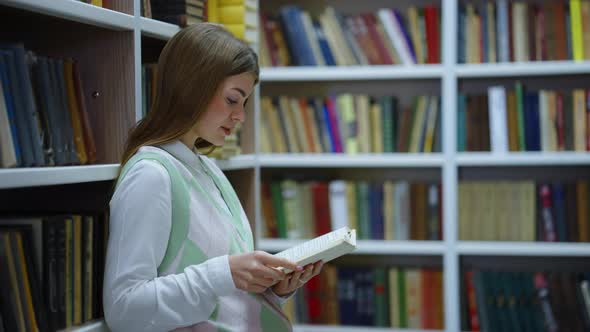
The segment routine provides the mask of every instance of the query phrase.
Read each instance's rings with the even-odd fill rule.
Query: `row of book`
[[[108,223],[104,215],[96,216],[69,215],[52,217],[42,220],[0,220],[0,315],[0,330],[9,331],[54,331],[72,327],[102,317],[102,281]],[[34,239],[41,239],[40,243]]]
[[[226,29],[233,33],[236,37],[251,43],[256,41],[258,22],[257,13],[257,1],[253,0],[140,0],[141,16],[170,23],[182,27],[203,22],[213,22],[223,24]]]
[[[442,192],[439,184],[429,183],[410,183],[403,181],[390,181],[378,182],[336,180],[328,182],[315,181],[297,182],[293,180],[263,182],[261,199],[264,230],[265,237],[297,239],[312,238],[346,226],[357,231],[357,239],[392,240],[440,240],[442,236]]]
[[[94,5],[99,7],[108,8],[108,9],[112,8],[111,5],[111,1],[113,0],[78,0],[78,1]]]
[[[262,97],[261,102],[262,118],[261,123],[261,148],[264,153],[344,153],[348,154],[367,153],[410,152],[441,152],[440,122],[440,99],[436,96],[419,96],[414,98],[413,105],[402,106],[396,97],[389,96],[373,97],[366,95],[355,95],[348,93],[329,97],[301,98],[284,96],[276,97]]]
[[[590,151],[590,90],[578,89],[571,91],[544,90],[534,91],[527,91],[520,82],[516,82],[514,90],[509,90],[503,86],[489,86],[487,94],[474,95],[458,94],[458,103],[457,132],[458,138],[458,151],[489,151],[496,152],[519,151]]]
[[[509,332],[532,331],[590,331],[590,272],[522,272],[483,270],[468,270],[463,272],[462,305],[462,331],[504,331]]]
[[[260,49],[261,66],[325,66],[411,64],[440,63],[440,9],[430,4],[422,8],[411,6],[404,12],[397,9],[382,8],[375,12],[368,12],[356,15],[342,15],[331,7],[326,7],[318,17],[313,17],[306,11],[294,5],[282,6],[277,17],[266,13],[261,14]]]
[[[510,241],[590,242],[590,196],[588,190],[589,180],[578,180],[573,182],[536,183],[532,181],[501,182],[479,181],[462,181],[459,185],[459,240]]]
[[[441,270],[397,267],[379,267],[373,268],[365,267],[337,266],[328,264],[323,267],[321,274],[307,282],[284,307],[285,312],[294,323],[301,324],[347,325],[424,329],[443,329],[443,295],[442,274]]]
[[[0,120],[0,167],[56,166],[78,164],[87,164],[96,162],[96,149],[88,114],[77,62],[71,59],[52,58],[41,56],[26,50],[22,44],[11,44],[0,47]]]
[[[521,1],[497,0],[487,0],[476,2],[466,2],[459,5],[458,30],[458,63],[487,63],[517,61],[573,60],[581,61],[590,59],[590,2],[583,0],[555,1],[546,1],[542,3],[533,3]]]

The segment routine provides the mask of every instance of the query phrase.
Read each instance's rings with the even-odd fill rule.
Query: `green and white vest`
[[[198,169],[184,163],[161,148],[151,147],[144,147],[124,165],[119,179],[119,183],[134,164],[141,160],[150,160],[160,163],[167,171],[171,179],[172,215],[171,231],[165,255],[158,269],[158,276],[182,273],[187,266],[199,264],[217,256],[245,253],[253,250],[253,237],[248,220],[237,196],[231,185],[221,170],[208,157],[198,156],[202,168]],[[174,331],[260,331],[269,332],[292,331],[291,324],[278,305],[264,295],[250,293],[237,289],[228,296],[222,296],[217,299],[217,305],[207,321],[190,326],[177,329]],[[195,172],[205,172],[214,182],[227,206],[223,206],[195,180]],[[191,209],[191,203],[205,196],[211,208],[208,215],[195,215]]]

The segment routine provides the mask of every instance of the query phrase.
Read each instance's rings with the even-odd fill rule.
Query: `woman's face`
[[[254,79],[252,73],[242,73],[242,74],[231,76],[224,80],[206,110],[193,129],[193,132],[201,138],[217,146],[223,145],[225,136],[231,133],[238,122],[244,122],[245,118],[245,105],[254,88]]]

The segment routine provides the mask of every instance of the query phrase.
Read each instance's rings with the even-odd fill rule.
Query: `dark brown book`
[[[480,124],[479,122],[480,134],[480,144],[479,151],[490,151],[490,126],[488,104],[488,98],[487,94],[479,96],[479,113],[480,119],[479,117]]]
[[[566,190],[565,197],[566,211],[566,216],[567,238],[569,242],[579,242],[579,238],[577,216],[577,202],[576,183],[567,183],[565,186]]]

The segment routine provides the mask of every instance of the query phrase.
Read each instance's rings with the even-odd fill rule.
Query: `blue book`
[[[316,37],[318,40],[319,44],[323,57],[325,61],[328,66],[334,66],[336,65],[335,60],[325,35],[320,25],[316,22],[314,22],[313,25]]]
[[[7,66],[4,57],[0,51],[0,79],[2,83],[6,107],[7,111],[8,119],[10,123],[11,130],[11,134],[17,162],[17,167],[22,165],[21,146],[19,140],[19,136],[17,126],[17,122],[15,116],[15,109],[14,102],[7,71]]]
[[[14,52],[7,50],[2,50],[8,77],[8,85],[11,91],[14,108],[14,112],[22,159],[21,167],[30,167],[35,164],[35,160],[32,148],[31,136],[29,134],[29,124],[26,118],[21,91],[21,87],[19,83],[18,76],[16,69],[15,57]]]
[[[331,148],[331,152],[333,153],[337,152],[336,146],[336,142],[335,131],[334,126],[338,124],[333,124],[330,120],[330,118],[327,103],[323,103],[323,114],[326,127],[329,138]]]
[[[465,37],[466,33],[465,29],[466,25],[466,17],[465,10],[464,6],[460,5],[459,4],[458,21],[458,41],[457,45],[458,47],[457,51],[458,57],[458,63],[466,63],[466,54],[465,50],[466,44],[466,39]]]
[[[300,66],[316,66],[317,62],[314,56],[310,42],[307,38],[301,16],[301,11],[298,7],[291,5],[280,8],[280,16],[284,31],[286,35],[287,43],[291,52],[295,59],[295,62]]]
[[[45,160],[42,147],[43,145],[39,124],[39,120],[31,83],[31,76],[29,70],[29,66],[27,62],[27,56],[23,45],[19,44],[5,44],[0,46],[13,54],[13,64],[15,73],[15,79],[11,80],[14,86],[18,86],[18,91],[15,97],[21,100],[20,105],[20,110],[23,114],[27,130],[24,135],[28,137],[29,146],[33,158],[30,166],[45,166]],[[18,106],[16,111],[19,112]]]
[[[355,275],[356,269],[348,267],[340,267],[337,269],[338,279],[337,289],[339,310],[340,316],[340,323],[343,325],[358,325],[358,320],[357,316],[359,312],[356,305],[356,288]]]
[[[397,9],[392,9],[392,11],[394,15],[400,24],[400,27],[404,36],[405,41],[411,54],[414,63],[417,63],[417,60],[414,46],[410,37],[406,22],[405,22],[404,18]]]

